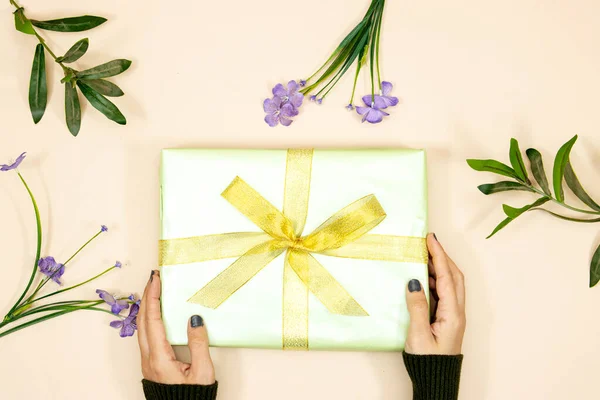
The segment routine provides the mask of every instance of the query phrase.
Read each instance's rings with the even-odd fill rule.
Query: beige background
[[[284,1],[267,0],[206,2],[26,0],[29,15],[39,19],[88,13],[106,16],[110,21],[97,30],[78,34],[43,33],[59,54],[81,37],[90,37],[90,53],[75,65],[82,69],[113,58],[126,57],[135,61],[130,71],[114,79],[128,95],[115,101],[130,121],[125,128],[112,123],[87,106],[79,138],[72,138],[63,123],[63,94],[58,69],[52,64],[50,104],[41,123],[34,127],[27,106],[27,83],[36,39],[14,32],[8,1],[2,1],[0,55],[0,159],[5,160],[27,150],[30,155],[21,169],[38,198],[44,222],[44,253],[63,260],[103,222],[111,230],[74,261],[64,280],[72,284],[120,258],[125,268],[77,291],[78,298],[93,298],[95,288],[140,292],[157,260],[159,149],[166,147],[200,147],[383,146],[422,147],[428,149],[431,227],[466,274],[468,297],[468,328],[465,339],[461,399],[596,399],[600,364],[599,320],[600,288],[588,289],[588,261],[598,240],[597,226],[576,225],[539,214],[526,215],[491,241],[483,239],[502,218],[501,202],[519,205],[531,200],[527,193],[483,197],[475,186],[497,178],[469,170],[465,157],[506,159],[510,136],[518,137],[523,147],[534,146],[542,151],[548,164],[557,148],[575,133],[582,135],[574,151],[573,164],[592,194],[599,197],[597,164],[600,157],[598,95],[600,91],[599,4],[596,0],[550,1],[529,0],[428,2],[388,1],[382,41],[384,77],[395,84],[394,93],[405,100],[381,126],[367,126],[343,109],[352,85],[348,76],[321,107],[307,103],[291,128],[270,129],[263,121],[262,101],[276,82],[302,77],[324,60],[342,34],[354,25],[367,7],[367,1],[322,0]],[[3,399],[141,399],[139,356],[135,339],[121,339],[108,325],[109,315],[81,312],[0,339],[0,371]],[[302,353],[213,348],[221,399],[408,399],[412,390],[399,353]],[[1,309],[13,302],[27,280],[35,247],[32,211],[15,175],[0,175]],[[367,81],[362,79],[357,92],[367,93]]]

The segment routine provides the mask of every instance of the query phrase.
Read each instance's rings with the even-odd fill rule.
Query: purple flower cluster
[[[286,87],[282,84],[278,84],[272,89],[273,97],[264,100],[263,104],[263,108],[266,114],[264,121],[270,126],[275,127],[280,123],[284,126],[289,126],[293,122],[291,118],[299,114],[298,110],[301,106],[304,98],[303,94],[299,92],[299,88],[302,86],[303,80],[300,84],[293,80],[288,82]]]
[[[399,103],[399,99],[390,95],[393,85],[389,82],[383,81],[381,85],[382,87],[380,95],[374,95],[376,96],[369,95],[363,96],[362,99],[366,106],[365,107],[357,106],[356,109],[357,113],[363,116],[362,122],[366,121],[373,124],[381,122],[385,116],[389,116],[389,113],[381,110],[395,106]],[[346,107],[351,110],[351,105]]]
[[[121,337],[125,337],[132,336],[137,328],[137,315],[139,311],[139,307],[140,301],[135,301],[134,294],[124,298],[118,298],[104,290],[97,289],[96,292],[103,301],[111,307],[111,312],[121,319],[110,322],[110,326],[114,328],[121,328],[119,333]],[[124,310],[129,309],[130,307],[129,315],[125,318],[119,314]],[[116,264],[120,264],[118,260]]]

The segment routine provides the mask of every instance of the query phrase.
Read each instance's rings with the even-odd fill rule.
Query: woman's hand
[[[433,233],[427,236],[427,244],[430,255],[429,264],[429,284],[433,314],[430,320],[430,308],[427,302],[425,294],[419,281],[414,279],[409,282],[406,293],[408,310],[410,315],[410,323],[405,348],[405,353],[423,355],[437,354],[444,355],[460,355],[466,322],[465,315],[465,295],[464,276],[453,261],[449,258]]]
[[[161,309],[160,304],[161,286],[159,272],[153,270],[143,295],[137,320],[138,328],[138,338],[141,355],[143,377],[147,380],[164,384],[183,384],[210,385],[216,382],[213,364],[210,355],[206,328],[201,317],[196,315],[191,317],[188,323],[188,345],[191,355],[191,365],[183,362],[177,361],[173,350],[166,338],[165,330],[161,318]]]

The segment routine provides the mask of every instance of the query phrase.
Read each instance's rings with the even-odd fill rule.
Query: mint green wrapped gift
[[[161,181],[161,239],[159,243],[159,263],[161,267],[163,319],[170,344],[186,345],[188,318],[195,314],[202,315],[207,325],[212,346],[312,350],[370,350],[393,351],[403,349],[409,320],[405,302],[405,288],[409,280],[418,279],[428,294],[427,252],[425,238],[427,231],[427,194],[425,153],[421,150],[231,150],[169,149],[162,152]]]

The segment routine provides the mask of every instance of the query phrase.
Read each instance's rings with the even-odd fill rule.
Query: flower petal
[[[277,84],[272,90],[273,95],[279,97],[284,97],[288,95],[288,93],[284,86],[281,84]]]
[[[365,116],[365,120],[370,123],[375,124],[375,123],[379,123],[383,120],[383,116],[387,114],[382,111],[377,109],[371,109]]]
[[[274,114],[267,114],[264,119],[267,124],[271,127],[274,127],[278,125],[279,120],[279,116]]]
[[[280,118],[280,120],[282,116],[287,117],[293,117],[299,114],[298,110],[292,105],[293,104],[287,103],[282,106],[281,111]]]
[[[369,107],[364,107],[356,106],[356,110],[358,114],[363,115],[367,113],[371,108]]]
[[[18,156],[16,160],[12,163],[8,165],[3,163],[0,167],[0,171],[7,171],[12,170],[18,168],[18,167],[24,159],[26,155],[26,152],[24,152],[19,156]]]
[[[290,119],[286,118],[282,116],[280,117],[280,121],[283,126],[287,126],[291,125],[293,121]]]
[[[122,337],[126,337],[133,336],[133,335],[135,331],[135,325],[133,326],[130,324],[123,324],[123,325],[120,331],[120,336]]]
[[[112,305],[116,302],[114,297],[106,291],[99,289],[97,289],[96,292],[102,300],[104,300],[107,304]]]
[[[304,97],[301,93],[296,93],[292,95],[291,95],[289,99],[289,101],[294,107],[298,108],[302,105]]]
[[[393,87],[392,83],[391,83],[387,81],[382,81],[381,84],[382,95],[385,96],[387,96],[391,91]]]
[[[298,90],[299,86],[296,82],[292,80],[288,82],[287,87],[288,91],[288,95],[292,95]]]
[[[268,98],[264,100],[263,105],[264,112],[269,113],[273,113],[277,111],[279,107],[272,98]]]
[[[389,96],[381,96],[382,101],[385,103],[386,107],[377,107],[380,108],[386,108],[389,106],[395,106],[399,103],[399,99],[397,97]]]
[[[115,320],[115,321],[110,322],[110,326],[114,328],[119,328],[123,326],[123,321],[119,320]]]

